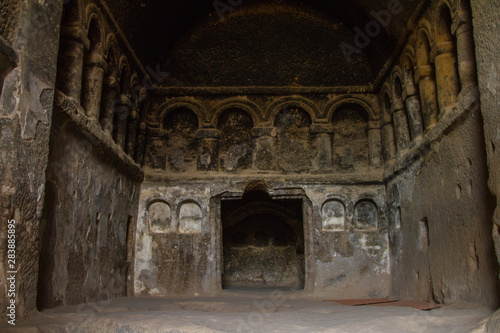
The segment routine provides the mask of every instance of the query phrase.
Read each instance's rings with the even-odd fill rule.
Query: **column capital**
[[[147,129],[147,125],[146,122],[142,121],[144,122],[139,122],[139,126],[138,127],[140,131],[144,131],[144,133]]]
[[[89,67],[96,66],[94,67],[99,67],[106,71],[108,66],[102,55],[97,52],[94,52],[90,54],[85,58],[85,65]]]
[[[472,30],[471,20],[470,17],[470,13],[465,11],[461,11],[458,15],[457,14],[453,21],[451,27],[451,31],[453,35],[455,35],[470,31]]]
[[[122,106],[126,106],[130,107],[131,103],[130,97],[129,96],[124,94],[120,94],[118,98],[117,105]]]
[[[220,139],[221,133],[220,131],[214,128],[201,128],[196,132],[196,136],[197,138],[206,139]]]
[[[400,111],[404,111],[405,107],[404,103],[400,100],[396,98],[392,106],[392,113],[398,112]]]
[[[382,127],[389,125],[392,125],[392,116],[389,114],[384,114],[382,121]]]
[[[274,137],[277,135],[276,130],[276,128],[272,126],[268,126],[270,127],[256,127],[252,128],[251,133],[253,137],[258,137],[269,136]]]
[[[120,88],[118,80],[114,75],[109,75],[105,77],[104,82],[105,87],[109,89],[113,90],[118,93],[119,93],[119,88]]]
[[[418,83],[423,79],[426,78],[430,78],[432,77],[434,73],[434,69],[432,65],[417,65],[415,72],[415,82]]]
[[[137,121],[139,118],[139,114],[135,108],[134,110],[132,110],[129,117],[133,120]]]
[[[378,119],[378,121],[369,121],[368,124],[368,128],[369,132],[371,130],[380,130],[381,126],[381,123]]]
[[[446,42],[444,42],[438,43],[433,46],[431,51],[430,54],[430,60],[434,62],[437,56],[445,54],[454,52],[455,50],[455,46],[454,42],[450,41]]]
[[[88,49],[90,46],[90,41],[86,35],[85,31],[80,27],[78,26],[71,26],[63,25],[61,28],[61,35],[62,39],[72,40],[81,43],[84,47]]]
[[[149,127],[148,130],[149,136],[153,138],[159,139],[163,139],[168,137],[168,132],[162,128],[154,127]]]
[[[334,130],[333,124],[325,123],[323,124],[312,124],[310,127],[310,133],[313,134],[333,134],[333,130]]]

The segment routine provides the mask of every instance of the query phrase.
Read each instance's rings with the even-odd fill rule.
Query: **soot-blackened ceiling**
[[[160,65],[171,74],[168,85],[183,86],[279,86],[284,85],[319,86],[362,85],[371,83],[407,30],[407,22],[423,0],[318,0],[304,1],[282,0],[219,0],[105,0],[138,56],[145,66],[155,67]],[[362,48],[362,54],[353,54],[349,60],[339,44],[343,42],[355,47],[356,26],[364,31],[367,24],[375,20],[372,13],[387,10],[392,6],[402,9],[390,17],[390,24],[372,38],[366,47]],[[215,3],[219,3],[219,10],[216,9]]]

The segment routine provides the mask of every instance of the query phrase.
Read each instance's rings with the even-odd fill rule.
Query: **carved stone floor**
[[[116,299],[110,302],[90,303],[44,311],[28,322],[22,323],[13,328],[0,325],[0,332],[40,332],[44,333],[73,332],[155,332],[170,333],[205,332],[377,332],[422,332],[484,332],[485,318],[492,314],[492,310],[467,304],[454,304],[430,311],[421,311],[410,307],[390,306],[346,306],[333,302],[325,302],[323,298],[312,298],[299,291],[294,292],[270,289],[266,290],[225,290],[217,296],[203,296],[163,298],[144,297]]]

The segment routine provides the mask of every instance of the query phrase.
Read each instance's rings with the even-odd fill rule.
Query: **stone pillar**
[[[384,115],[382,130],[382,153],[384,161],[388,161],[392,159],[396,154],[396,148],[395,143],[394,130],[390,115]]]
[[[150,127],[146,130],[148,131],[148,135],[146,143],[145,162],[148,167],[155,169],[159,169],[166,170],[166,141],[168,138],[168,133],[164,130],[158,127]]]
[[[421,136],[423,133],[422,115],[421,106],[418,94],[417,88],[413,80],[413,76],[409,70],[405,70],[405,89],[402,96],[406,106],[411,139],[415,139]]]
[[[382,167],[382,142],[380,126],[379,122],[369,122],[368,137],[369,151],[370,167],[378,169]]]
[[[471,15],[469,12],[463,11],[454,19],[452,26],[452,33],[456,36],[457,46],[457,50],[458,66],[462,91],[468,91],[477,86],[477,68],[475,56],[475,49],[472,28]]]
[[[86,113],[86,115],[98,121],[101,104],[101,99],[104,73],[107,66],[102,56],[95,52],[88,55],[85,60],[85,69],[83,78],[82,106]]]
[[[125,146],[127,130],[127,120],[131,113],[130,100],[127,96],[122,94],[119,99],[119,101],[114,111],[114,126],[113,137],[116,143],[125,151]]]
[[[272,171],[278,169],[278,154],[276,148],[276,137],[277,135],[275,127],[256,127],[251,130],[253,136],[255,140],[255,148],[253,154],[253,169],[257,170]]]
[[[137,164],[142,165],[144,161],[144,152],[146,143],[146,139],[147,127],[145,122],[142,121],[138,123],[137,134],[136,142],[135,149],[136,147],[135,154],[135,159],[134,159]]]
[[[102,101],[100,122],[101,126],[105,133],[111,136],[113,131],[113,121],[115,108],[117,104],[117,98],[120,89],[118,81],[116,77],[112,75],[108,75],[104,81],[104,92]]]
[[[86,36],[82,28],[75,26],[63,26],[61,29],[61,36],[58,59],[58,66],[56,84],[57,88],[63,93],[69,97],[80,103],[81,99],[83,74],[84,49],[90,47],[90,42]]]
[[[410,142],[410,134],[408,125],[408,121],[406,113],[406,109],[401,101],[396,101],[394,106],[393,117],[394,131],[397,150],[399,153],[408,147]]]
[[[139,117],[139,115],[138,110],[133,110],[129,116],[126,128],[126,147],[125,151],[130,157],[134,158],[135,147],[136,145],[137,125]]]
[[[220,131],[216,129],[212,128],[202,128],[197,131],[196,136],[198,140],[198,151],[197,166],[197,170],[202,171],[219,171],[219,158],[220,136]]]
[[[333,124],[312,124],[311,127],[311,131],[313,146],[315,149],[315,156],[312,162],[312,171],[333,169]]]
[[[428,130],[436,125],[438,120],[438,110],[436,88],[436,82],[434,76],[434,71],[432,65],[427,65],[423,66],[419,66],[416,72],[415,77],[415,81],[419,86],[421,103],[423,120],[425,129]]]
[[[439,115],[443,116],[448,108],[456,103],[460,88],[460,84],[458,74],[456,69],[457,63],[456,50],[453,42],[443,42],[435,45],[431,53],[431,60],[433,60],[435,64],[437,91],[439,110]]]

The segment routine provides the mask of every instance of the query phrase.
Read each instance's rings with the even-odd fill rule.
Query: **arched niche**
[[[155,233],[166,233],[170,232],[172,217],[172,212],[171,208],[169,204],[163,201],[156,201],[149,205],[148,212],[148,219],[150,232]]]
[[[203,213],[201,208],[199,204],[195,202],[190,201],[181,204],[179,210],[179,233],[201,233],[203,224]]]
[[[346,105],[340,107],[334,114],[332,119],[334,131],[334,148],[333,146],[334,169],[341,172],[352,172],[365,171],[369,166],[369,152],[368,129],[368,118],[366,112],[356,105]]]
[[[195,113],[187,107],[179,107],[168,112],[163,121],[163,128],[168,131],[167,150],[167,169],[176,172],[180,172],[196,170],[197,156],[197,145],[196,132],[199,127],[199,122]]]
[[[251,117],[246,111],[236,108],[232,108],[223,112],[219,117],[217,123],[217,128],[222,134],[220,145],[220,165],[227,171],[233,171],[247,169],[251,168],[252,162],[251,131],[253,127],[253,122]]]
[[[322,231],[341,231],[345,230],[345,205],[339,200],[327,200],[323,205],[321,210],[322,220]]]
[[[357,230],[368,231],[372,231],[378,229],[378,210],[377,206],[373,201],[369,200],[361,200],[355,205],[354,214],[354,225]]]
[[[277,140],[279,160],[279,165],[282,170],[289,172],[297,172],[310,170],[311,165],[311,161],[314,155],[311,142],[310,127],[312,122],[311,117],[307,112],[300,108],[294,107],[285,107],[276,115],[275,121],[275,125],[277,132]]]

